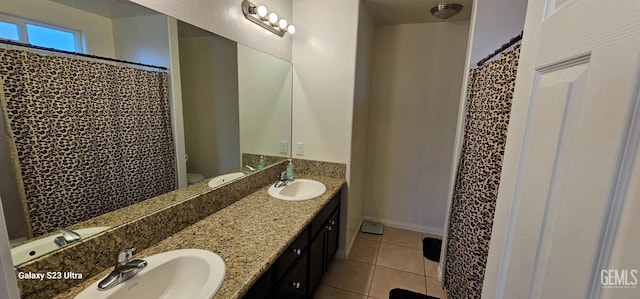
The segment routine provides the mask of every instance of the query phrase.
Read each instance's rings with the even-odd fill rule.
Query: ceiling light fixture
[[[440,3],[430,9],[431,14],[435,17],[441,19],[445,20],[458,14],[463,9],[463,5],[455,3]]]
[[[281,37],[286,33],[293,34],[295,33],[296,29],[294,25],[288,23],[286,19],[280,17],[274,12],[269,12],[266,6],[262,5],[257,5],[246,0],[243,0],[241,6],[243,13],[247,19],[257,24],[275,34]]]

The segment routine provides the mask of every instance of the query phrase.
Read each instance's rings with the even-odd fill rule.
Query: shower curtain
[[[451,298],[480,298],[488,253],[506,139],[520,46],[518,45],[511,50],[502,54],[500,58],[483,67],[470,70],[466,107],[464,137],[458,168],[450,213],[446,257],[445,285]]]
[[[29,51],[0,49],[0,95],[10,146],[10,152],[20,193],[33,237],[53,231],[59,226],[64,227],[175,189],[176,182],[175,155],[169,108],[167,74],[67,57],[40,55]]]

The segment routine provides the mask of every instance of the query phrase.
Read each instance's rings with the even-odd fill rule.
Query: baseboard
[[[355,241],[357,237],[361,227],[364,220],[365,219],[361,219],[354,234],[354,235],[350,241],[349,239],[349,243],[347,247],[346,251],[342,250],[338,250],[336,253],[336,258],[346,260],[349,256],[352,249],[355,243]]]
[[[398,221],[379,218],[373,217],[365,216],[363,220],[376,222],[381,223],[386,226],[403,229],[415,231],[439,236],[443,236],[443,229],[439,228],[424,226],[415,224]]]

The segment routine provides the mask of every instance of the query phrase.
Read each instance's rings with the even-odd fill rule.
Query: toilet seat
[[[205,178],[202,174],[196,173],[187,173],[187,182],[189,185],[203,181]]]

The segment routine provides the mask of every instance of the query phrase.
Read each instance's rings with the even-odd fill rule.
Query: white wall
[[[359,2],[355,0],[330,0],[324,1],[296,0],[294,7],[294,22],[298,28],[293,43],[292,61],[294,65],[293,94],[293,142],[304,142],[304,158],[308,159],[347,163],[347,179],[350,173],[351,141],[351,132],[354,96],[356,47]],[[345,240],[351,240],[359,228],[357,226],[362,216],[357,214],[363,203],[343,197],[342,207],[347,213],[342,213],[341,235],[345,238],[340,241],[340,250],[346,250]]]
[[[367,142],[369,122],[369,110],[371,94],[371,75],[373,60],[374,23],[370,14],[365,6],[361,4],[359,8],[356,66],[355,85],[355,94],[353,106],[352,136],[351,145],[351,165],[349,195],[349,200],[351,205],[348,217],[349,228],[357,230],[364,213],[366,160]],[[356,238],[352,238],[347,245],[348,252]]]
[[[237,49],[238,53],[238,96],[240,119],[240,149],[242,153],[248,153],[289,157],[291,141],[292,72],[292,65],[288,62],[238,43]],[[286,153],[280,153],[280,141],[286,141],[289,145]]]
[[[245,18],[241,10],[241,0],[192,0],[186,1],[164,0],[131,0],[134,2],[178,19],[222,36],[281,58],[291,62],[291,36],[287,34],[282,38],[253,23]],[[264,2],[252,2],[266,5],[269,10],[277,13],[288,20],[292,20],[292,0],[272,0]]]
[[[111,19],[107,18],[63,5],[50,1],[2,0],[2,4],[0,8],[1,13],[58,26],[76,29],[82,31],[84,35],[87,53],[100,56],[110,57],[114,57],[114,48]]]
[[[466,70],[476,67],[477,62],[493,52],[523,30],[528,0],[484,0],[473,2],[472,14],[468,50],[465,65]],[[464,136],[465,106],[467,94],[468,77],[468,71],[464,73],[456,133],[455,150],[451,164],[452,173],[449,182],[449,188],[445,226],[445,234],[443,238],[439,270],[445,268],[448,222],[455,183],[455,178]],[[443,273],[438,273],[441,280]]]
[[[166,67],[170,67],[169,39],[168,28],[168,18],[163,15],[152,15],[148,16],[144,16],[112,19],[113,34],[115,54],[118,59]]]
[[[474,18],[476,22],[473,27],[473,40],[470,58],[471,56],[472,67],[475,67],[477,62],[493,52],[503,44],[519,34],[523,30],[528,0],[481,0],[474,4]]]
[[[375,32],[373,74],[366,175],[365,208],[365,217],[391,225],[430,233],[441,234],[444,226],[449,181],[456,129],[456,124],[469,30],[469,21],[377,26]]]
[[[237,170],[240,166],[240,154],[238,92],[237,57],[236,43],[227,39],[216,36],[207,37],[192,37],[179,39],[183,113],[184,113],[185,146],[189,159],[187,163],[187,171],[200,173],[207,177],[211,177]]]

